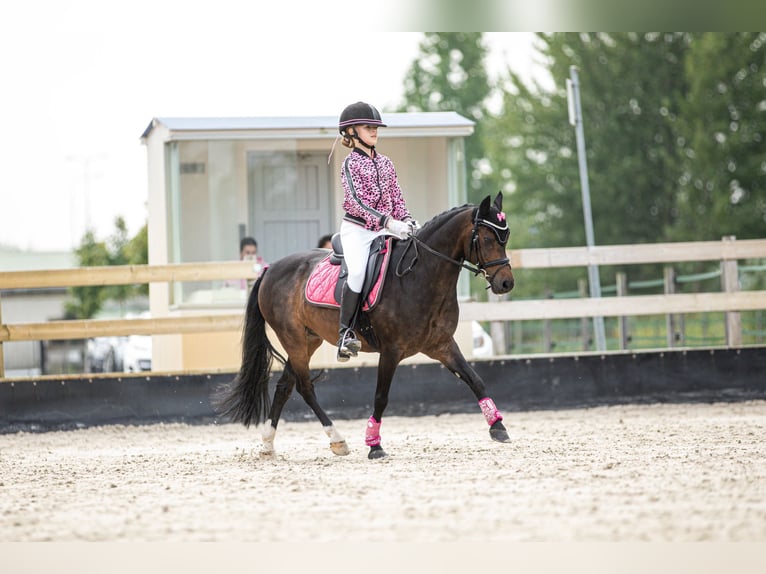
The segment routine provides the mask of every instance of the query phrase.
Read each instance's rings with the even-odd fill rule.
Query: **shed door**
[[[269,263],[294,252],[314,248],[320,236],[332,232],[330,180],[326,156],[320,153],[280,152],[248,152],[248,178],[249,234],[255,237],[259,246],[258,253]]]

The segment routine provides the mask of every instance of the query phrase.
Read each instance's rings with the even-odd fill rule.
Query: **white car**
[[[88,340],[86,344],[86,354],[85,358],[86,366],[86,372],[114,372],[123,370],[123,350],[125,337],[96,337]]]
[[[478,321],[472,321],[473,352],[473,356],[479,358],[486,357],[490,357],[494,355],[493,346],[493,341],[489,334],[484,329]]]
[[[123,347],[123,368],[124,372],[139,372],[151,370],[152,360],[152,340],[151,336],[145,335],[131,335],[126,338]]]

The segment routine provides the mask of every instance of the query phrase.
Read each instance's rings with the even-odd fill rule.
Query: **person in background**
[[[240,260],[254,261],[254,267],[258,271],[262,270],[266,263],[264,259],[258,254],[258,245],[256,240],[253,237],[247,236],[240,239]],[[255,280],[249,279],[242,279],[238,282],[238,286],[242,289],[251,287]]]
[[[397,179],[397,175],[392,161],[376,150],[379,127],[386,127],[378,111],[374,106],[360,101],[347,106],[342,112],[339,119],[339,131],[343,146],[352,149],[343,162],[341,170],[341,181],[344,192],[343,209],[345,213],[340,228],[340,236],[348,272],[348,277],[341,296],[337,361],[346,362],[361,350],[361,345],[352,328],[365,275],[370,246],[376,237],[387,234],[403,239],[407,238],[419,227],[407,208]]]
[[[331,242],[332,237],[329,233],[320,237],[317,244],[317,248],[328,249],[332,249]]]
[[[247,236],[240,239],[240,260],[253,260],[262,265],[265,265],[265,261],[258,254],[258,245],[256,240],[253,237]]]

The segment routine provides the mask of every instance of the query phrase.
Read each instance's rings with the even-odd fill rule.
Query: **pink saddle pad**
[[[306,299],[309,303],[321,306],[339,308],[339,303],[335,301],[334,292],[341,269],[341,265],[332,265],[329,261],[331,255],[327,254],[314,268],[306,283],[305,294]],[[384,258],[378,275],[368,297],[362,304],[362,311],[370,311],[379,301],[390,256],[390,241],[384,252]]]

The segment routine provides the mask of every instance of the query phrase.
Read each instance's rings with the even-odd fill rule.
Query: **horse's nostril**
[[[499,294],[504,293],[511,291],[514,287],[515,283],[514,279],[505,279],[498,284],[494,284],[492,288],[494,292]]]

